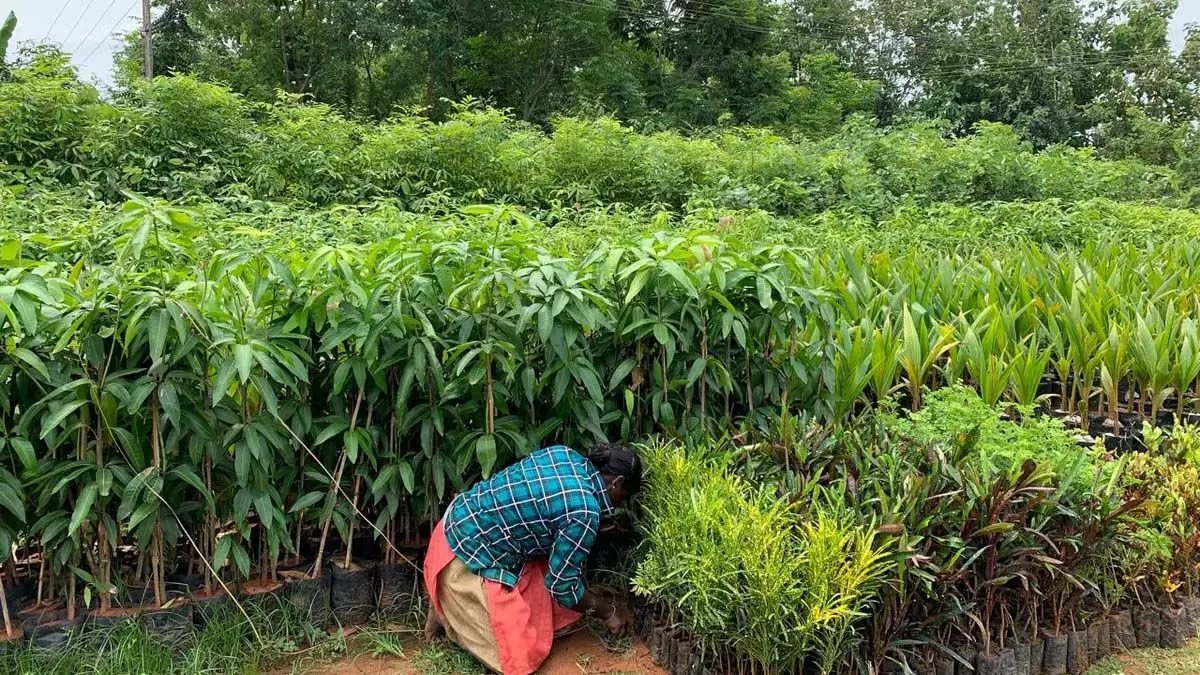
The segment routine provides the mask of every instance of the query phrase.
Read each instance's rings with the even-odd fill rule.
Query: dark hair
[[[621,443],[600,443],[590,447],[587,452],[587,457],[600,473],[624,478],[624,488],[632,495],[637,494],[641,488],[642,480],[642,463],[640,458],[629,445]]]

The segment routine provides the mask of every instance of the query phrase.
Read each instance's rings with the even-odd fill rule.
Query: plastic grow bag
[[[1136,634],[1132,618],[1132,613],[1128,610],[1122,610],[1110,616],[1111,653],[1123,653],[1135,648],[1137,644]]]
[[[1013,655],[1013,671],[1015,675],[1030,675],[1031,669],[1031,645],[1027,643],[1017,643],[1012,647]]]
[[[1067,672],[1071,675],[1084,675],[1090,666],[1088,655],[1089,641],[1089,630],[1072,631],[1068,633]]]
[[[1133,610],[1133,623],[1137,648],[1159,647],[1161,633],[1161,612],[1156,608],[1148,607]]]
[[[1044,675],[1064,675],[1067,671],[1068,637],[1065,633],[1058,635],[1045,635],[1043,639],[1044,646],[1043,669]]]
[[[1044,671],[1043,665],[1044,661],[1045,643],[1043,639],[1037,638],[1030,643],[1030,664],[1029,669],[1030,675],[1042,675]]]
[[[299,572],[287,572],[282,575],[285,581],[281,594],[285,601],[310,619],[315,626],[325,626],[331,622],[332,615],[330,607],[330,576],[324,575],[318,578],[311,578]]]
[[[1170,649],[1178,649],[1184,647],[1193,636],[1186,612],[1181,605],[1180,607],[1162,609],[1160,613],[1160,635],[1159,646]]]
[[[149,635],[168,644],[174,649],[182,649],[189,644],[194,636],[195,624],[193,617],[193,606],[186,601],[176,600],[175,603],[163,608],[149,608],[138,615],[138,621]]]
[[[335,618],[342,625],[360,625],[366,623],[374,612],[374,566],[369,564],[365,565],[353,565],[349,568],[344,568],[340,562],[334,562],[329,566],[330,576],[330,604]]]
[[[378,607],[381,612],[394,615],[403,615],[411,611],[414,603],[415,595],[421,586],[420,581],[417,577],[417,570],[412,564],[405,562],[393,564],[379,565],[377,569],[378,597]]]

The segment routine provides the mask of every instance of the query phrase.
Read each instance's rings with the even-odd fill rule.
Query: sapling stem
[[[0,612],[2,612],[5,631],[7,637],[12,638],[14,634],[5,590],[4,572],[0,571]]]
[[[151,570],[153,590],[155,598],[155,604],[160,607],[165,603],[165,595],[163,547],[163,535],[160,521],[156,519],[151,542]],[[151,395],[151,434],[152,464],[156,476],[162,476],[161,446],[158,391],[157,386]]]
[[[322,565],[326,545],[333,517],[333,512],[336,505],[336,496],[347,460],[348,450],[347,445],[343,444],[339,461],[332,479],[327,499],[333,500],[333,505],[323,524],[322,532],[318,547],[318,551],[314,561],[312,577],[319,578],[322,573]],[[365,390],[361,387],[357,394],[348,430],[351,434],[355,430],[359,412],[364,398]]]

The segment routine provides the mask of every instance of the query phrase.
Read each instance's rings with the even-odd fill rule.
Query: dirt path
[[[359,641],[354,642],[356,653],[330,661],[313,664],[298,670],[315,675],[475,675],[482,671],[461,653],[444,645],[429,647],[415,640],[405,645],[405,657],[373,656],[370,649]],[[636,641],[627,652],[620,653],[609,651],[591,632],[584,630],[556,641],[554,648],[548,660],[538,672],[543,675],[665,675],[666,671],[652,664],[646,646]],[[286,669],[277,672],[288,673],[298,669]]]

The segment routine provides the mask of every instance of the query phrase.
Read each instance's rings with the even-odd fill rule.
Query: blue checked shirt
[[[471,572],[511,588],[516,586],[526,562],[531,558],[549,557],[549,569],[545,583],[555,600],[564,607],[576,607],[584,593],[584,568],[602,519],[613,511],[602,477],[587,458],[565,446],[554,446],[533,453],[487,480],[482,481],[455,498],[445,519],[444,528],[450,548]]]

